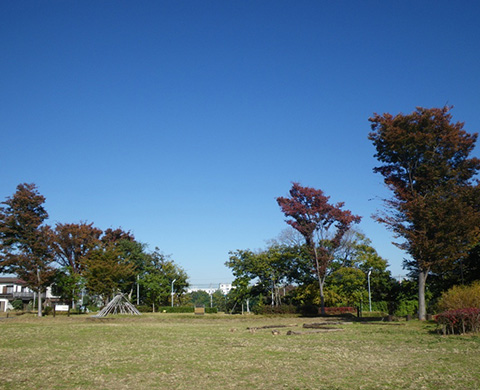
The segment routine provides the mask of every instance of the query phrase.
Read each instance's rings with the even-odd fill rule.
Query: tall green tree
[[[171,259],[162,253],[157,247],[153,253],[148,254],[145,265],[139,277],[139,282],[141,290],[142,301],[144,304],[151,305],[155,312],[155,306],[168,305],[171,295],[171,286],[174,279],[174,296],[180,297],[185,292],[188,285],[188,277],[185,271],[180,267]]]
[[[344,203],[340,202],[334,205],[329,203],[329,197],[325,196],[322,190],[302,186],[298,183],[293,183],[289,197],[278,197],[277,202],[287,218],[286,222],[295,229],[301,233],[304,238],[318,279],[320,295],[321,311],[325,315],[325,305],[324,286],[330,266],[335,258],[336,253],[341,246],[343,237],[353,224],[360,222],[361,217],[354,215],[348,210],[343,209]]]
[[[30,288],[38,294],[38,316],[42,316],[42,294],[51,283],[55,274],[55,270],[52,266],[53,259],[52,240],[53,236],[51,228],[43,222],[48,218],[48,214],[44,207],[45,197],[40,194],[35,184],[24,183],[17,186],[16,192],[5,200],[0,208],[0,272],[13,273],[25,281]]]
[[[352,229],[344,237],[341,248],[332,264],[332,273],[327,277],[328,287],[328,294],[329,303],[347,305],[358,304],[368,293],[368,275],[370,272],[371,299],[374,301],[390,301],[394,299],[395,288],[396,283],[388,269],[388,262],[380,256],[372,245],[371,241],[363,234]],[[333,297],[336,302],[331,302]]]
[[[302,247],[293,247],[272,243],[267,249],[255,252],[250,250],[238,250],[230,253],[229,260],[224,264],[231,269],[235,279],[232,284],[237,288],[236,296],[245,299],[249,299],[256,295],[270,296],[270,305],[277,306],[281,304],[281,297],[279,291],[279,287],[287,283],[298,282],[310,269],[310,263],[305,254],[306,254]],[[239,294],[242,290],[244,294]]]
[[[454,266],[455,262],[466,255],[471,246],[478,241],[479,214],[478,193],[478,185],[474,178],[480,168],[480,160],[471,156],[478,134],[470,134],[463,130],[464,123],[453,123],[449,107],[428,109],[418,108],[413,113],[406,115],[376,114],[370,119],[372,131],[369,136],[376,149],[375,156],[381,164],[373,170],[382,175],[387,186],[393,192],[393,197],[385,200],[386,211],[375,218],[390,228],[401,241],[395,244],[410,255],[410,260],[406,261],[405,266],[418,276],[418,296],[419,318],[423,320],[426,315],[425,288],[428,275],[432,272],[441,272]]]

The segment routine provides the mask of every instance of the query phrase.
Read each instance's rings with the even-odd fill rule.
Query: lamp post
[[[171,307],[173,307],[174,291],[174,281],[175,283],[176,279],[174,279],[171,284]]]
[[[139,306],[139,276],[137,273],[137,287],[136,285],[137,289],[137,306]]]
[[[370,280],[371,271],[370,269],[367,275],[368,283],[369,305],[369,309],[370,313],[372,311],[371,298]]]

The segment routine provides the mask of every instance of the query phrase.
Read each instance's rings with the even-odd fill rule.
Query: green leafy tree
[[[23,184],[17,185],[17,189],[13,196],[6,199],[0,208],[0,272],[13,273],[26,282],[29,287],[38,294],[38,316],[42,316],[42,294],[51,283],[55,274],[55,270],[52,266],[53,259],[52,242],[52,229],[43,222],[48,218],[48,214],[44,207],[45,197],[40,194],[35,184]]]
[[[62,297],[65,300],[72,303],[71,307],[75,309],[75,303],[78,297],[78,292],[82,290],[85,286],[85,278],[81,274],[73,272],[73,270],[69,267],[63,267],[58,269],[57,269],[52,290],[54,295]]]
[[[331,293],[326,296],[330,296],[334,295],[337,302],[333,306],[354,306],[359,304],[368,300],[368,292],[366,286],[366,275],[362,270],[352,267],[342,267],[332,273],[329,277],[328,290],[333,290],[334,294]]]
[[[146,269],[150,263],[150,256],[147,252],[147,245],[139,242],[133,239],[120,238],[118,241],[112,241],[122,257],[126,259],[135,266],[135,273],[127,284],[126,289],[128,292],[128,296],[130,300],[135,292],[137,284],[139,281],[140,275],[144,274]]]
[[[477,134],[469,134],[463,130],[463,123],[451,123],[450,107],[428,109],[420,108],[408,115],[399,114],[395,116],[388,114],[380,115],[376,114],[370,119],[372,130],[369,136],[376,149],[375,157],[383,164],[373,169],[384,177],[384,181],[393,194],[393,198],[385,200],[386,213],[377,215],[376,219],[390,228],[401,241],[395,244],[407,252],[411,258],[405,262],[405,266],[418,277],[418,302],[419,318],[423,320],[426,315],[425,287],[428,275],[433,272],[440,273],[453,268],[458,260],[466,255],[474,243],[478,242],[479,218],[478,186],[474,178],[480,168],[480,159],[470,157],[477,138]]]
[[[146,305],[151,305],[155,312],[155,305],[161,306],[168,305],[171,296],[171,284],[174,279],[174,294],[180,299],[181,295],[185,292],[188,285],[187,281],[188,277],[185,271],[172,260],[163,254],[156,247],[155,251],[147,256],[145,265],[139,277],[139,282],[142,296],[142,300]]]
[[[254,252],[250,250],[238,250],[234,252],[230,252],[230,259],[224,264],[231,269],[235,279],[232,284],[238,289],[235,294],[235,296],[245,300],[259,295],[270,296],[270,305],[277,306],[281,304],[281,296],[279,292],[280,286],[296,281],[305,273],[304,269],[310,266],[309,260],[306,257],[302,247],[291,247],[274,243],[265,250]]]
[[[359,270],[365,275],[371,272],[370,278],[371,290],[371,297],[373,301],[391,301],[395,299],[395,289],[397,282],[392,278],[391,273],[387,268],[389,263],[380,256],[372,245],[370,240],[363,234],[357,231],[352,230],[348,235],[348,239],[344,243],[342,249],[332,268],[337,269],[341,267],[351,267]]]
[[[135,274],[135,264],[129,261],[129,259],[122,256],[122,252],[112,244],[107,246],[95,249],[91,251],[87,260],[85,269],[83,273],[86,283],[86,287],[90,293],[98,295],[107,303],[110,298],[118,292],[126,290]]]
[[[194,291],[190,293],[192,303],[195,305],[202,305],[206,307],[210,307],[210,300],[211,300],[210,296],[207,292],[202,290],[197,290],[199,291]]]
[[[216,290],[212,295],[213,307],[216,307],[218,311],[222,311],[222,312],[226,311],[226,298],[224,294],[223,294],[221,290]]]

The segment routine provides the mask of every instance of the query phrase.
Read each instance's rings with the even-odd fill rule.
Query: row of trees
[[[470,155],[474,149],[477,136],[463,130],[464,123],[452,123],[449,107],[428,109],[418,108],[409,115],[375,114],[370,120],[372,130],[369,137],[376,149],[376,157],[380,163],[373,171],[381,174],[393,196],[384,200],[385,208],[373,217],[392,230],[397,240],[395,244],[406,252],[405,268],[416,278],[419,318],[424,319],[426,315],[426,280],[431,277],[434,292],[438,292],[452,285],[480,279],[480,187],[476,177],[480,168],[480,160]],[[186,276],[183,270],[157,250],[151,253],[128,232],[119,229],[102,231],[91,224],[58,224],[53,228],[44,223],[48,216],[43,206],[44,199],[33,184],[21,184],[14,195],[3,202],[0,211],[0,272],[14,273],[26,281],[31,288],[41,293],[53,280],[62,295],[74,301],[82,288],[107,299],[117,288],[135,295],[134,284],[142,286],[142,302],[149,304],[162,303],[168,299],[170,281],[176,279],[176,289],[187,287]],[[288,197],[278,197],[277,202],[288,223],[297,234],[288,242],[272,242],[267,249],[259,251],[239,250],[232,253],[226,265],[231,268],[236,279],[231,301],[249,300],[270,294],[271,305],[280,304],[285,298],[287,285],[298,285],[293,302],[305,301],[316,290],[322,314],[326,303],[363,299],[366,273],[371,272],[373,282],[383,281],[382,295],[394,290],[391,277],[386,270],[386,262],[378,256],[368,239],[353,230],[362,218],[343,207],[343,203],[331,204],[323,191],[293,183]]]
[[[371,297],[374,301],[394,301],[401,290],[401,285],[389,274],[387,261],[380,256],[372,246],[370,240],[361,233],[352,229],[346,232],[340,244],[332,255],[327,264],[322,264],[324,272],[321,276],[323,291],[318,280],[317,263],[310,249],[302,242],[303,238],[293,230],[288,229],[283,232],[278,239],[270,241],[266,248],[257,251],[247,250],[238,250],[230,253],[230,257],[226,264],[235,276],[234,284],[235,288],[229,298],[233,301],[244,302],[249,301],[251,307],[266,305],[276,306],[291,305],[298,307],[313,305],[319,305],[325,312],[325,306],[356,306],[362,303],[367,305],[368,299],[367,278],[370,271]]]
[[[393,243],[409,254],[403,265],[417,281],[419,319],[426,319],[426,279],[431,276],[437,293],[453,284],[479,279],[480,229],[480,189],[476,176],[480,168],[480,160],[471,156],[478,134],[470,134],[463,130],[464,123],[452,123],[449,107],[428,109],[418,108],[410,115],[375,114],[370,120],[372,131],[369,136],[376,149],[375,156],[381,164],[373,170],[381,174],[387,187],[392,191],[392,197],[384,200],[385,208],[373,217],[393,231],[398,242]],[[338,280],[342,281],[342,289],[351,291],[351,296],[362,294],[361,282],[366,272],[378,273],[371,279],[388,281],[384,287],[393,285],[385,270],[386,262],[378,256],[366,238],[352,231],[353,225],[359,223],[361,218],[344,209],[344,203],[330,204],[329,199],[321,190],[302,186],[294,182],[288,197],[280,197],[276,200],[286,217],[286,222],[300,234],[302,244],[269,246],[266,250],[254,253],[240,250],[232,253],[226,265],[231,268],[235,276],[236,294],[248,296],[265,293],[269,287],[272,292],[271,303],[276,305],[275,286],[281,284],[296,283],[301,291],[312,287],[312,277],[318,284],[321,312],[325,313],[325,301],[331,304],[339,291]],[[327,281],[331,284],[326,297],[325,286]],[[382,291],[394,291],[385,287]]]
[[[82,293],[87,292],[89,296],[106,301],[118,291],[129,292],[130,298],[135,297],[144,304],[153,306],[167,304],[170,293],[170,284],[174,279],[176,292],[183,292],[188,285],[186,273],[171,259],[160,252],[157,247],[154,252],[148,252],[145,244],[136,241],[132,234],[119,228],[102,231],[91,223],[57,223],[54,228],[46,224],[48,214],[44,207],[45,198],[39,193],[35,184],[19,184],[13,196],[6,199],[0,208],[0,272],[15,274],[26,282],[29,287],[38,294],[38,314],[42,313],[41,295],[47,287],[53,285],[55,293],[71,303],[73,307]]]

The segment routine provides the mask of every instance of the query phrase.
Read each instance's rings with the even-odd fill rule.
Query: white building
[[[4,312],[8,309],[13,309],[11,302],[15,300],[21,300],[25,304],[34,299],[34,292],[28,287],[24,281],[18,278],[14,277],[0,277],[0,312]],[[58,298],[52,295],[51,289],[52,288],[48,287],[46,293],[41,294],[43,299],[50,299],[50,300]]]
[[[222,291],[223,295],[227,295],[232,289],[233,287],[231,283],[220,283],[219,288]]]
[[[220,290],[221,291],[223,295],[227,295],[233,287],[232,288],[232,284],[226,283],[220,283],[218,288],[214,288],[210,287],[206,288],[197,287],[193,286],[187,289],[187,293],[189,293],[197,291],[204,291],[208,293],[206,294],[212,295],[216,291]]]

